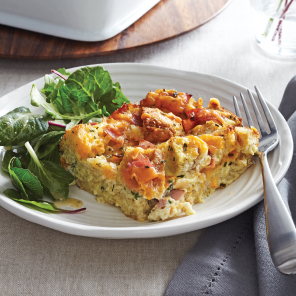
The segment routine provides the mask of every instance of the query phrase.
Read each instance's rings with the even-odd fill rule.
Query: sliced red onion
[[[53,121],[48,121],[48,124],[51,125],[60,127],[65,128],[66,128],[66,125],[52,122]]]
[[[84,208],[82,208],[75,210],[61,210],[61,212],[66,213],[72,214],[80,212],[86,210],[85,206]]]
[[[67,77],[63,75],[57,71],[52,69],[51,72],[55,74],[65,80],[67,80]]]

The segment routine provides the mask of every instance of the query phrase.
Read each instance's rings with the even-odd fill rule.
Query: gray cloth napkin
[[[269,296],[296,295],[296,275],[282,275],[277,271],[272,262],[269,252],[266,236],[264,205],[263,201],[251,209],[232,219],[217,225],[207,228],[202,236],[190,252],[186,255],[177,269],[166,289],[165,296],[206,295],[264,295]],[[289,83],[285,91],[279,110],[286,119],[291,130],[295,147],[296,141],[296,75]],[[278,188],[285,203],[289,209],[295,222],[296,218],[296,185],[292,183],[296,181],[296,157],[294,157],[285,178],[279,183]]]

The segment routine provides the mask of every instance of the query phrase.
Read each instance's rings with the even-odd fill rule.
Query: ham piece
[[[158,176],[155,170],[155,164],[151,163],[149,159],[141,154],[139,154],[135,160],[127,163],[128,167],[128,168],[122,170],[122,174],[126,184],[130,187],[131,190],[137,190],[141,189],[141,188],[140,184],[148,182]]]
[[[203,124],[208,121],[213,121],[219,124],[223,124],[224,122],[223,118],[214,110],[210,110],[203,108],[197,108],[186,112],[188,119],[186,119],[182,121],[183,127],[186,133],[187,133],[196,126],[202,124]]]
[[[145,140],[141,140],[139,144],[139,148],[140,147],[143,149],[148,149],[153,148],[151,149],[155,148],[155,145],[154,144],[150,142]]]
[[[176,201],[180,200],[184,194],[185,192],[184,190],[174,189],[172,190],[171,190],[170,194],[172,199],[174,199]]]
[[[166,203],[166,200],[164,199],[160,199],[157,205],[160,209],[161,208],[165,207]]]

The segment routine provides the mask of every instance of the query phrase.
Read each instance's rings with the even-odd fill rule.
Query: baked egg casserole
[[[66,131],[60,145],[62,166],[74,176],[79,187],[95,195],[98,202],[119,206],[125,215],[139,221],[152,220],[165,220],[182,214],[189,215],[195,214],[192,205],[196,203],[202,203],[206,197],[219,188],[223,189],[237,179],[253,164],[252,156],[258,152],[259,134],[255,128],[247,128],[242,126],[242,119],[221,107],[218,99],[211,99],[207,108],[203,108],[203,102],[201,98],[196,101],[191,95],[173,90],[160,89],[150,93],[138,104],[125,104],[107,118],[103,119],[101,123],[79,124]]]

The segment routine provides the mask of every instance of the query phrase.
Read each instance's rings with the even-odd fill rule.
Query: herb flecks
[[[142,197],[138,192],[135,192],[131,191],[131,193],[134,197],[136,200],[137,200]]]

